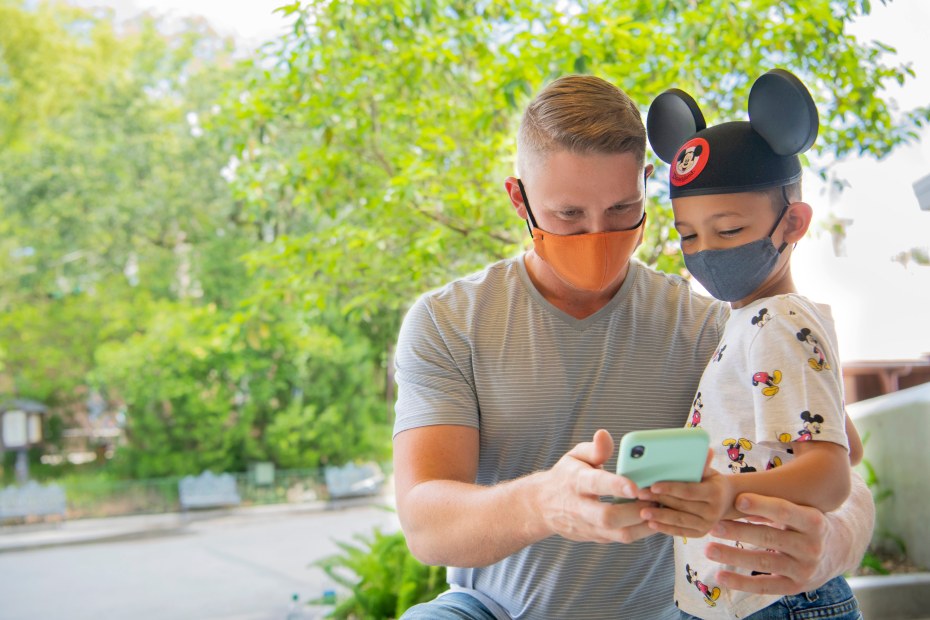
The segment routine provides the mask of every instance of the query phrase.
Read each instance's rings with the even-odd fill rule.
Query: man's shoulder
[[[670,303],[672,307],[677,308],[685,305],[699,311],[710,310],[723,316],[728,315],[729,309],[728,305],[711,297],[696,292],[692,289],[689,281],[680,275],[660,271],[635,260],[631,265],[631,274],[635,279],[637,293],[665,299],[665,303]]]
[[[506,307],[508,298],[512,297],[514,291],[523,286],[521,282],[519,258],[510,258],[495,262],[478,271],[451,281],[444,285],[421,294],[413,304],[408,315],[408,319],[433,317],[429,320],[445,323],[467,323],[483,308],[490,306]]]
[[[421,299],[431,304],[454,304],[465,299],[473,299],[497,294],[513,287],[520,279],[520,271],[519,258],[515,257],[498,261],[468,275],[453,280],[442,286],[422,294]]]

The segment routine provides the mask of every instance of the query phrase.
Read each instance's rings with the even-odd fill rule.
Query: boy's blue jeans
[[[857,602],[845,578],[837,577],[815,590],[805,593],[783,597],[769,606],[749,616],[744,620],[827,620],[863,620]],[[681,611],[681,620],[696,620],[694,616]]]

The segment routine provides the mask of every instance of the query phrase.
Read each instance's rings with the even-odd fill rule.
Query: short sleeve
[[[446,342],[448,337],[437,322],[428,297],[424,296],[417,301],[406,315],[400,330],[395,356],[395,378],[398,388],[395,414],[394,435],[411,428],[444,424],[463,425],[477,428],[479,424],[477,399],[474,387],[466,378],[453,353],[453,348],[460,353],[468,344],[461,342]]]
[[[752,378],[756,436],[759,443],[774,445],[800,441],[829,441],[847,447],[842,380],[831,331],[816,313],[802,305],[784,302],[771,311],[763,325],[759,327],[749,350]]]

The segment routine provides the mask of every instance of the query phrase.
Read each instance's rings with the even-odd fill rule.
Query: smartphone
[[[642,488],[646,488],[659,481],[700,482],[709,450],[709,435],[705,430],[698,428],[673,428],[669,429],[634,431],[624,434],[620,443],[616,473],[626,477]]]

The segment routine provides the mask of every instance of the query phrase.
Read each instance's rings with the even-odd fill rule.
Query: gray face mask
[[[788,245],[784,243],[776,250],[771,237],[786,212],[789,205],[785,205],[767,237],[736,247],[718,250],[705,250],[691,254],[684,254],[685,265],[694,278],[714,297],[720,300],[731,302],[744,299],[760,287],[776,266],[779,256]]]

